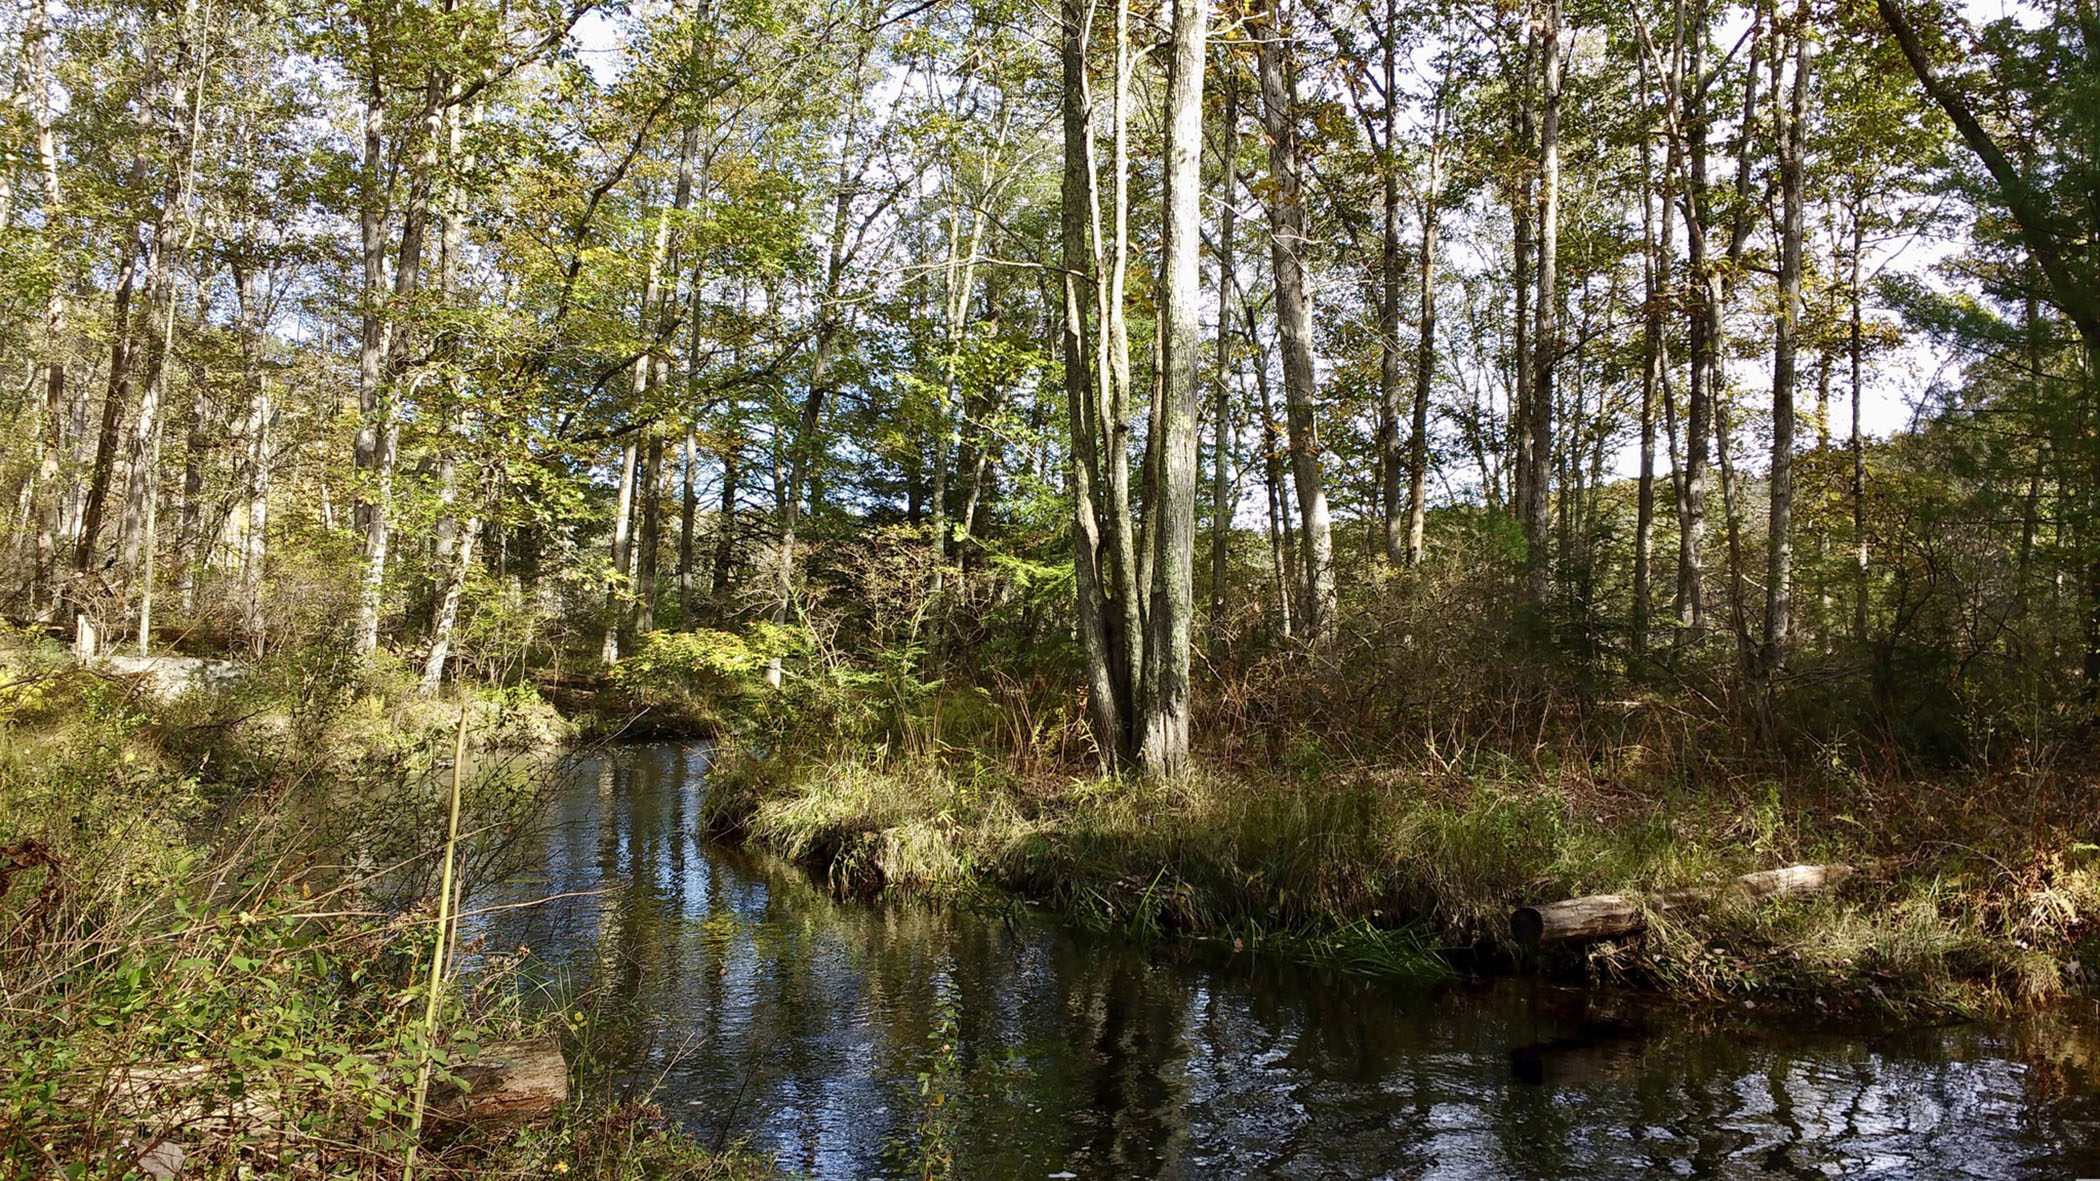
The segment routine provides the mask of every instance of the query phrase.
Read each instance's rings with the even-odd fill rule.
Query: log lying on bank
[[[142,1064],[121,1068],[109,1075],[106,1098],[110,1111],[129,1122],[192,1135],[264,1134],[284,1123],[284,1095],[250,1078],[237,1098],[224,1093],[223,1081],[230,1069],[224,1062],[199,1061],[168,1065]],[[472,1060],[450,1066],[449,1073],[460,1082],[432,1087],[429,1116],[432,1127],[492,1123],[520,1123],[551,1116],[568,1098],[567,1069],[557,1039],[548,1039],[486,1044]]]
[[[568,1098],[568,1071],[558,1043],[551,1039],[491,1044],[482,1048],[480,1055],[470,1063],[452,1068],[451,1073],[465,1085],[432,1088],[430,1117],[453,1124],[495,1122],[519,1123],[551,1116]]]
[[[1533,947],[1549,943],[1593,940],[1633,933],[1645,927],[1647,913],[1713,902],[1732,895],[1755,901],[1816,892],[1844,881],[1856,872],[1852,865],[1797,865],[1745,874],[1718,888],[1672,892],[1655,896],[1644,907],[1636,898],[1613,894],[1582,897],[1515,909],[1510,918],[1512,932],[1520,946]]]

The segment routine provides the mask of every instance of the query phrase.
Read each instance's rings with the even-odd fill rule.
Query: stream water
[[[1998,1029],[1967,1025],[1872,1036],[1825,1034],[1740,1013],[1693,1012],[1634,996],[1588,994],[1518,981],[1415,989],[1350,981],[1224,955],[1086,937],[1047,921],[916,905],[837,902],[795,869],[708,845],[693,835],[707,769],[705,747],[650,743],[566,763],[537,863],[473,900],[476,907],[567,894],[541,906],[482,913],[463,934],[486,954],[529,947],[525,970],[553,998],[594,991],[596,1019],[612,1024],[616,1078],[653,1093],[669,1115],[710,1141],[747,1141],[790,1168],[823,1178],[920,1177],[933,1160],[957,1178],[2100,1177],[2100,1043],[2091,1025],[2060,1018]]]

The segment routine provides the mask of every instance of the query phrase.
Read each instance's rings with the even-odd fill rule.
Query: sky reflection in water
[[[2019,1031],[1941,1028],[1866,1039],[1802,1034],[1514,982],[1419,992],[1087,938],[1051,925],[910,905],[838,904],[794,871],[695,841],[705,748],[652,743],[570,763],[555,802],[540,864],[474,899],[478,906],[570,892],[603,892],[478,917],[464,934],[492,949],[532,948],[532,971],[565,987],[604,986],[615,999],[625,1080],[655,1087],[665,1111],[708,1138],[742,1139],[819,1178],[920,1176],[927,1156],[951,1155],[959,1178],[1498,1177],[2100,1177],[2100,1102],[2088,1084],[2100,1037],[2060,1021]]]

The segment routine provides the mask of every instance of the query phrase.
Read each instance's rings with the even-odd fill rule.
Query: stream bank
[[[525,949],[519,995],[553,1006],[580,995],[611,1088],[644,1091],[702,1144],[746,1141],[787,1168],[825,1177],[1774,1176],[2003,1177],[2100,1173],[2100,1041],[2063,1011],[1999,1022],[1848,1032],[1743,1010],[1661,1005],[1640,994],[1532,980],[1380,982],[1188,941],[1147,945],[1031,915],[906,899],[843,900],[786,860],[693,839],[716,789],[705,747],[655,742],[579,757],[563,775],[533,867],[479,900],[482,907],[551,897],[543,906],[487,912],[468,934],[485,956]]]
[[[702,821],[709,833],[799,862],[844,893],[899,891],[949,898],[999,892],[1030,900],[1094,929],[1162,933],[1271,950],[1372,976],[1422,976],[1447,971],[1541,974],[1550,980],[1632,987],[1684,998],[1869,1020],[1954,1020],[2038,1009],[2090,994],[2099,953],[2100,867],[2091,853],[2038,851],[2012,864],[1982,848],[1931,857],[1894,855],[1879,839],[1760,795],[1648,799],[1587,795],[1513,768],[1473,768],[1442,775],[1373,766],[1265,776],[1202,770],[1178,785],[1017,774],[993,764],[784,749],[766,756],[725,747]],[[1776,900],[1720,897],[1712,906],[1654,910],[1635,935],[1533,950],[1516,940],[1509,919],[1517,908],[1588,894],[1678,897],[1797,860],[1873,866],[1826,893]]]

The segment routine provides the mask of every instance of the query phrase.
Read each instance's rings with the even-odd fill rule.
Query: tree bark
[[[1159,466],[1161,482],[1148,499],[1157,506],[1156,527],[1148,539],[1155,551],[1148,640],[1146,646],[1139,765],[1154,776],[1179,776],[1188,769],[1190,716],[1190,636],[1193,613],[1193,571],[1197,469],[1198,304],[1200,299],[1202,96],[1208,0],[1174,0],[1167,76],[1160,309]]]
[[[1310,305],[1305,291],[1305,253],[1310,247],[1303,196],[1303,156],[1297,126],[1298,112],[1294,80],[1294,51],[1279,18],[1275,0],[1264,10],[1258,59],[1271,175],[1269,214],[1280,348],[1282,352],[1290,453],[1301,521],[1299,542],[1304,593],[1303,636],[1315,645],[1325,642],[1333,625],[1336,603],[1331,526],[1315,412],[1317,393]]]
[[[664,442],[660,432],[652,429],[647,445],[640,484],[641,506],[641,526],[635,568],[633,627],[636,637],[644,636],[654,629],[654,609],[662,527],[662,488]]]
[[[1512,223],[1512,375],[1508,452],[1512,457],[1510,512],[1524,530],[1530,501],[1529,485],[1538,474],[1538,461],[1534,458],[1531,419],[1535,411],[1535,370],[1532,345],[1535,242],[1534,174],[1526,164],[1536,138],[1535,93],[1529,83],[1533,69],[1534,38],[1527,28],[1516,68],[1521,81],[1512,121],[1518,174],[1512,181],[1509,200]]]
[[[1796,334],[1802,299],[1804,193],[1803,164],[1809,33],[1804,9],[1794,28],[1793,78],[1781,133],[1782,236],[1779,280],[1781,309],[1775,329],[1773,415],[1766,612],[1762,667],[1767,676],[1780,670],[1784,662],[1791,627],[1793,456],[1795,425]],[[1780,99],[1775,86],[1774,106]]]
[[[264,608],[270,468],[269,432],[271,409],[267,380],[256,366],[251,366],[246,380],[251,392],[244,462],[244,498],[246,502],[246,527],[242,550],[241,580],[243,623],[252,656],[259,659],[264,655],[267,629]]]
[[[631,434],[622,448],[620,479],[616,495],[611,540],[611,567],[606,588],[606,620],[600,655],[601,663],[607,666],[617,663],[621,652],[621,613],[619,609],[619,597],[628,577],[631,527],[639,446]]]
[[[1524,520],[1527,548],[1528,597],[1534,609],[1547,606],[1552,571],[1547,540],[1550,527],[1550,474],[1553,468],[1555,378],[1560,345],[1557,281],[1559,214],[1559,132],[1561,117],[1561,0],[1541,0],[1540,9],[1542,63],[1539,135],[1540,187],[1538,261],[1532,412],[1529,419],[1533,475],[1526,485]]]
[[[689,425],[683,433],[680,474],[680,512],[677,579],[680,624],[690,628],[693,615],[693,575],[695,551],[695,527],[697,512],[696,477],[698,447],[695,429]]]
[[[1213,412],[1214,443],[1212,492],[1213,506],[1209,618],[1213,646],[1221,645],[1229,569],[1230,543],[1233,514],[1231,470],[1236,443],[1230,403],[1231,378],[1234,371],[1232,352],[1232,310],[1236,285],[1236,198],[1238,186],[1238,76],[1228,65],[1224,71],[1220,138],[1221,194],[1218,239],[1218,330]]]
[[[1243,301],[1241,307],[1246,335],[1255,352],[1253,371],[1256,378],[1257,402],[1262,424],[1262,453],[1267,506],[1267,533],[1281,635],[1287,639],[1295,636],[1295,578],[1291,564],[1293,542],[1281,440],[1278,434],[1268,371],[1269,355],[1259,336],[1252,309]]]
[[[1631,663],[1637,671],[1646,663],[1648,642],[1653,620],[1652,558],[1655,509],[1655,453],[1658,399],[1667,399],[1665,318],[1668,311],[1673,223],[1671,184],[1675,171],[1676,153],[1674,136],[1654,199],[1644,190],[1643,205],[1645,292],[1643,303],[1643,356],[1636,528],[1634,546],[1633,598],[1630,645]],[[1641,145],[1642,175],[1653,176],[1651,139],[1644,135]],[[1646,56],[1642,60],[1644,99],[1650,83]]]
[[[101,531],[124,413],[131,400],[133,359],[137,343],[131,307],[136,287],[140,257],[145,250],[135,231],[124,234],[124,250],[112,303],[112,340],[110,352],[110,372],[74,556],[75,572],[84,575],[90,570]],[[143,156],[132,168],[132,191],[143,182]]]
[[[469,517],[461,530],[434,616],[431,642],[421,679],[421,693],[426,696],[434,695],[441,687],[465,588],[473,567],[476,543],[481,531],[479,517]]]
[[[1398,30],[1395,0],[1387,0],[1384,23],[1379,30],[1383,92],[1382,136],[1371,144],[1378,158],[1382,214],[1379,278],[1379,360],[1378,436],[1383,547],[1387,562],[1397,567],[1410,566],[1409,515],[1402,501],[1402,480],[1411,473],[1400,434],[1405,407],[1401,369],[1400,310],[1403,264],[1400,242],[1401,193],[1398,171],[1396,67]]]
[[[1863,359],[1863,326],[1861,270],[1864,241],[1864,221],[1862,205],[1855,198],[1850,209],[1852,228],[1848,283],[1849,310],[1848,323],[1848,350],[1850,389],[1850,429],[1847,443],[1851,469],[1850,498],[1854,547],[1853,591],[1851,631],[1853,643],[1863,646],[1867,641],[1869,552],[1865,509],[1866,487],[1862,426]]]
[[[1405,560],[1410,569],[1418,567],[1423,559],[1425,541],[1428,414],[1435,372],[1436,294],[1436,271],[1440,206],[1441,163],[1449,75],[1440,83],[1432,119],[1426,182],[1419,201],[1421,232],[1420,255],[1418,262],[1418,332],[1414,360],[1414,382],[1408,462],[1408,517]],[[1388,91],[1394,86],[1389,76]]]
[[[1717,370],[1707,305],[1712,296],[1707,235],[1711,195],[1708,169],[1710,117],[1703,87],[1685,85],[1687,79],[1701,80],[1709,17],[1707,0],[1699,0],[1687,49],[1688,63],[1680,67],[1673,62],[1674,93],[1684,105],[1681,121],[1687,141],[1685,150],[1689,179],[1683,201],[1686,227],[1688,276],[1699,292],[1688,323],[1689,373],[1684,431],[1683,475],[1679,485],[1681,519],[1677,581],[1677,626],[1675,645],[1681,654],[1697,646],[1707,630],[1703,567],[1708,489],[1708,458],[1712,427],[1712,378]],[[1678,40],[1685,41],[1680,6]]]
[[[42,450],[35,479],[39,500],[35,566],[31,598],[40,615],[49,608],[58,571],[58,552],[63,525],[63,498],[60,493],[61,456],[65,445],[66,369],[66,282],[52,282],[45,304],[40,362],[44,369],[44,411],[42,425]],[[48,0],[37,0],[24,36],[24,49],[33,58],[36,93],[33,110],[38,158],[44,188],[46,233],[56,239],[68,223],[55,143]]]
[[[1101,494],[1103,415],[1106,400],[1099,396],[1102,346],[1089,337],[1089,306],[1099,309],[1102,280],[1095,228],[1099,223],[1098,190],[1092,167],[1092,100],[1086,55],[1096,5],[1091,0],[1063,0],[1061,11],[1062,116],[1064,143],[1060,253],[1064,292],[1061,340],[1064,380],[1072,433],[1070,452],[1076,599],[1080,643],[1086,666],[1090,720],[1103,769],[1115,769],[1129,751],[1132,706],[1119,635],[1119,613],[1109,589],[1110,570],[1117,562],[1097,498]]]

